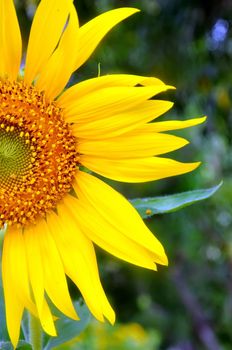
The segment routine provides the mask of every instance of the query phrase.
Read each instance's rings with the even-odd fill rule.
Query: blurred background
[[[110,183],[128,198],[163,195],[216,185],[223,179],[224,184],[217,194],[210,199],[177,212],[153,217],[145,222],[166,247],[170,263],[168,268],[159,268],[157,273],[143,270],[119,261],[98,249],[97,252],[103,284],[117,313],[117,325],[113,327],[93,322],[78,342],[78,347],[74,342],[61,348],[66,349],[109,350],[126,350],[130,349],[145,350],[207,350],[232,349],[232,199],[232,84],[232,0],[127,0],[80,0],[75,2],[81,25],[102,12],[118,7],[127,6],[137,7],[142,10],[112,30],[88,62],[75,75],[71,83],[97,76],[100,63],[101,75],[112,73],[128,73],[158,77],[168,84],[176,86],[177,90],[158,96],[175,102],[174,108],[159,120],[176,119],[184,119],[208,115],[207,123],[175,134],[184,136],[191,141],[190,145],[172,154],[174,159],[189,162],[202,160],[202,165],[193,173],[151,183],[135,185]],[[26,46],[31,20],[38,1],[26,0],[17,0],[19,20],[23,29],[24,46]],[[76,290],[70,285],[73,296],[77,296]]]

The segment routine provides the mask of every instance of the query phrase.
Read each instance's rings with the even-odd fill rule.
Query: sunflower
[[[100,281],[93,242],[118,258],[145,268],[156,270],[156,264],[168,265],[163,246],[147,228],[136,211],[124,197],[94,175],[83,171],[84,168],[109,179],[125,182],[144,182],[186,173],[196,168],[199,163],[182,163],[159,156],[165,153],[175,150],[187,144],[186,140],[162,132],[189,127],[201,123],[205,118],[183,121],[167,121],[148,123],[171,108],[172,102],[154,99],[155,95],[172,88],[158,79],[133,75],[106,75],[86,80],[64,90],[72,73],[85,62],[108,31],[119,22],[139,10],[132,8],[121,8],[104,13],[80,27],[73,0],[41,0],[34,17],[30,33],[24,69],[20,70],[22,55],[22,41],[13,0],[2,0],[0,6],[0,196],[0,228],[6,228],[3,247],[2,270],[8,332],[13,345],[17,345],[23,311],[27,310],[40,319],[43,330],[52,336],[56,335],[53,316],[48,305],[48,299],[62,312],[70,318],[78,319],[68,291],[66,275],[76,284],[91,312],[98,320],[114,323],[115,314],[107,299]]]

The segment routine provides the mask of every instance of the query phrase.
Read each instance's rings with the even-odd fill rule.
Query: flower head
[[[8,227],[4,239],[2,269],[8,331],[14,347],[18,342],[21,319],[25,308],[40,319],[43,328],[49,335],[56,335],[53,317],[47,303],[47,297],[67,316],[77,318],[67,287],[66,274],[77,285],[93,315],[100,321],[107,319],[113,324],[115,316],[100,282],[93,242],[110,253],[130,263],[150,269],[156,270],[156,264],[167,265],[167,259],[162,245],[146,227],[136,211],[126,199],[98,178],[82,171],[81,166],[110,179],[127,182],[144,182],[186,173],[196,168],[198,163],[187,164],[160,157],[164,153],[172,151],[185,145],[187,141],[181,138],[163,133],[163,131],[185,128],[202,122],[204,118],[185,121],[169,121],[148,123],[171,108],[172,103],[150,98],[170,88],[158,79],[131,75],[109,75],[86,80],[63,91],[72,73],[84,63],[107,32],[116,24],[138,11],[132,8],[122,8],[104,13],[79,28],[77,13],[71,0],[41,0],[33,21],[27,50],[24,77],[19,74],[22,46],[21,37],[13,0],[2,0],[0,7],[0,207],[0,228]]]

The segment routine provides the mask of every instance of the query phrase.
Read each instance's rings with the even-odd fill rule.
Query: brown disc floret
[[[50,209],[55,208],[57,204],[70,189],[77,169],[78,157],[75,138],[72,134],[68,125],[64,120],[62,111],[55,102],[48,101],[43,92],[38,92],[34,86],[27,86],[22,82],[11,82],[7,80],[0,82],[0,226],[16,224],[23,226],[46,214]]]

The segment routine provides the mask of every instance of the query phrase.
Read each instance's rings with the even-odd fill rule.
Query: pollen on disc
[[[53,102],[48,101],[42,92],[37,91],[35,87],[26,85],[22,82],[11,82],[7,80],[0,80],[0,228],[5,224],[23,226],[34,221],[38,218],[44,216],[50,209],[55,208],[57,204],[70,189],[73,182],[78,162],[75,139],[68,125],[64,120],[62,110]]]

